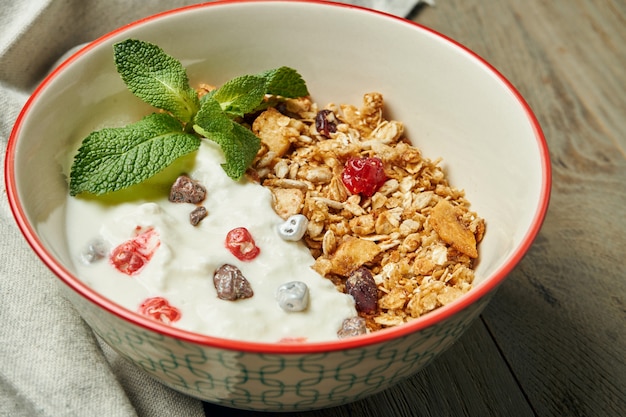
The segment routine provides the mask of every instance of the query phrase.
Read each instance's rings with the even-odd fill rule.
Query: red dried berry
[[[366,157],[362,158],[351,158],[345,163],[344,170],[342,174],[342,180],[347,189],[353,194],[360,194],[367,197],[372,196],[384,184],[387,179],[382,162],[379,158],[373,157]]]
[[[353,272],[348,278],[345,283],[346,292],[354,298],[356,310],[359,312],[368,314],[373,313],[377,310],[377,306],[378,294],[377,285],[371,273],[367,268],[362,266]]]
[[[152,228],[143,231],[133,238],[121,244],[114,248],[111,254],[110,259],[111,264],[119,271],[128,275],[135,275],[147,264],[160,244],[157,232]]]
[[[180,311],[175,307],[170,305],[166,299],[162,297],[154,297],[145,300],[139,307],[139,313],[166,324],[172,323],[180,319],[181,315]]]
[[[260,248],[256,246],[255,242],[250,233],[245,227],[239,227],[228,232],[225,242],[226,247],[234,256],[243,261],[248,261],[253,259],[258,256],[260,252]]]
[[[315,119],[315,123],[316,129],[321,135],[330,139],[331,133],[336,132],[337,128],[336,129],[337,120],[333,112],[327,109],[323,109],[318,112]]]

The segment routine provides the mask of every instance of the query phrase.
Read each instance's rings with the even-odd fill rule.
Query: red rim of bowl
[[[218,7],[225,4],[260,2],[256,0],[224,0],[210,3],[193,5],[163,12],[141,19],[117,29],[95,40],[75,53],[50,73],[41,83],[26,102],[17,119],[8,141],[5,164],[5,185],[10,206],[18,226],[30,246],[48,268],[68,286],[93,304],[130,323],[160,334],[196,344],[222,349],[264,354],[295,354],[328,352],[363,347],[397,339],[432,326],[452,316],[473,304],[496,288],[522,259],[532,244],[544,221],[549,202],[551,189],[551,169],[547,144],[540,126],[529,105],[511,83],[497,70],[481,57],[458,42],[422,25],[394,15],[357,6],[320,0],[307,1],[296,0],[295,3],[315,3],[329,7],[351,8],[384,16],[427,32],[459,48],[475,58],[504,84],[516,98],[526,114],[534,130],[540,154],[543,172],[540,199],[530,227],[519,245],[512,254],[510,259],[481,284],[453,303],[439,308],[409,323],[361,336],[336,341],[295,344],[285,343],[261,343],[219,338],[186,331],[157,322],[133,312],[98,294],[58,263],[45,248],[27,219],[20,201],[14,174],[14,156],[23,119],[45,86],[60,72],[76,58],[104,41],[129,29],[163,17],[192,9]],[[261,0],[268,3],[285,2],[294,0]]]

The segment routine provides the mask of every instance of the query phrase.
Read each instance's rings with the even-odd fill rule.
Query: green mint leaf
[[[212,93],[212,97],[219,102],[223,111],[233,117],[240,117],[265,107],[263,103],[266,94],[290,98],[303,97],[309,95],[306,84],[298,72],[290,67],[282,67],[254,75],[246,75],[234,78]]]
[[[165,53],[160,47],[140,40],[129,39],[114,45],[114,60],[119,73],[131,92],[150,105],[169,112],[184,123],[190,122],[199,107],[199,101],[195,90],[190,87],[185,69],[179,61]]]
[[[92,133],[84,139],[71,167],[70,178],[70,195],[74,196],[83,192],[99,195],[123,189],[142,182],[163,170],[180,157],[199,149],[200,139],[194,135],[183,133],[181,123],[170,115],[155,113],[144,118],[140,121],[121,128],[106,128]]]
[[[297,71],[288,67],[284,66],[276,69],[266,71],[258,75],[266,79],[266,93],[287,98],[296,98],[308,96],[309,94],[305,81]]]
[[[231,135],[224,135],[220,133],[210,133],[208,138],[219,144],[224,154],[226,162],[221,165],[224,170],[229,177],[235,180],[240,180],[254,160],[260,147],[260,139],[249,130],[236,122],[232,122],[234,127]]]
[[[253,75],[244,75],[230,80],[217,90],[212,96],[221,106],[222,110],[226,113],[235,117],[241,117],[252,111],[262,102],[265,95],[266,87],[266,79]]]
[[[231,119],[223,112],[219,102],[212,97],[208,97],[203,100],[203,105],[194,120],[194,130],[201,135],[217,143],[221,148],[225,158],[225,162],[221,165],[229,177],[236,180],[241,179],[256,156],[260,148],[260,139],[248,129]]]
[[[207,136],[208,132],[219,132],[227,134],[232,131],[232,120],[224,112],[219,102],[212,95],[206,94],[202,100],[202,104],[200,109],[194,118],[194,130],[199,134],[205,137]]]
[[[217,91],[217,89],[216,89],[209,91],[200,98],[200,106],[202,106],[205,101],[214,96],[214,95]]]

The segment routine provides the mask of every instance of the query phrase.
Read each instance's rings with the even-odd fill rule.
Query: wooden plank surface
[[[419,7],[411,18],[464,44],[495,66],[523,95],[535,113],[546,135],[553,164],[553,188],[550,210],[537,241],[494,298],[481,317],[456,344],[422,372],[391,389],[355,404],[307,413],[287,414],[301,417],[434,416],[626,416],[626,140],[626,2],[622,0],[437,0],[435,7]],[[206,415],[250,416],[254,414],[207,405]]]
[[[484,320],[535,412],[542,416],[626,416],[626,269],[624,265],[626,238],[626,4],[622,1],[509,1],[489,2],[446,0],[433,9],[425,9],[418,20],[461,41],[491,62],[520,90],[535,112],[547,138],[553,163],[553,193],[550,210],[539,238],[527,256],[503,286],[483,315]]]

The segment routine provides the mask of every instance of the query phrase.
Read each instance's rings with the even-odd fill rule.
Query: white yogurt
[[[149,262],[138,275],[128,276],[114,268],[107,258],[90,264],[77,260],[76,265],[79,276],[96,291],[134,312],[149,297],[162,296],[182,312],[181,318],[172,325],[189,331],[226,338],[262,342],[276,342],[286,338],[304,338],[308,341],[326,341],[335,339],[344,319],[357,315],[352,297],[337,291],[333,283],[311,269],[314,259],[302,242],[288,242],[279,237],[278,226],[284,221],[272,210],[271,192],[258,184],[232,181],[219,166],[223,158],[218,147],[203,140],[190,176],[207,188],[207,197],[202,203],[210,213],[196,226],[190,225],[189,216],[195,205],[169,202],[166,196],[158,200],[116,204],[109,204],[97,199],[67,198],[67,232],[70,249],[78,259],[90,241],[101,238],[111,249],[132,238],[137,226],[154,228],[160,237],[160,245]],[[229,301],[219,299],[213,283],[214,270],[227,263],[238,267],[251,284],[254,294],[252,298]],[[291,312],[281,309],[276,300],[276,291],[283,284],[291,281],[304,281],[309,289],[309,306],[305,311]],[[239,261],[224,245],[226,234],[235,227],[244,227],[249,230],[261,252],[253,261]]]

